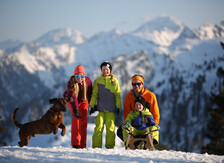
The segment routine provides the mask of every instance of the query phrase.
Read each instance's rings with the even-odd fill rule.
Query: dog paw
[[[63,136],[65,135],[65,131],[63,130],[61,133],[62,137]]]
[[[19,146],[21,147],[25,146],[20,142],[18,142]]]
[[[58,131],[58,128],[55,128],[55,130],[53,132],[54,136]]]

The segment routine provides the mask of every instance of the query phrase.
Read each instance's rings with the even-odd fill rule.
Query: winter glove
[[[118,108],[116,108],[116,115],[119,115],[120,111],[120,109]]]
[[[147,124],[145,125],[147,126],[152,126],[156,124],[152,115],[146,115],[145,117],[144,115],[142,122]]]
[[[126,122],[123,126],[123,128],[128,129],[132,126],[131,125],[129,122]]]
[[[74,116],[77,118],[82,118],[82,116],[80,116],[79,110],[76,108],[74,108],[73,111]]]
[[[153,126],[156,126],[159,131],[160,127],[157,123]]]
[[[89,116],[90,115],[96,111],[95,107],[91,107],[89,112]]]

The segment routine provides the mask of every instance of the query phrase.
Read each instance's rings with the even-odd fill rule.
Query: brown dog
[[[65,99],[61,98],[55,98],[49,100],[50,104],[55,104],[45,113],[47,114],[43,115],[41,119],[23,124],[20,124],[16,119],[16,113],[19,108],[16,108],[13,113],[12,115],[12,119],[16,126],[20,128],[19,134],[20,140],[21,141],[17,143],[21,146],[19,147],[27,146],[31,136],[35,137],[35,134],[48,134],[52,133],[56,134],[58,132],[58,128],[61,128],[62,130],[61,135],[64,136],[65,134],[66,128],[63,123],[63,117],[64,119],[63,112],[65,112],[66,111],[67,103]]]

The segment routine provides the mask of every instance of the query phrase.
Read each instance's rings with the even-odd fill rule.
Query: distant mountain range
[[[8,40],[0,43],[0,102],[3,107],[1,115],[5,118],[6,132],[3,136],[6,142],[14,139],[16,135],[11,135],[10,131],[15,129],[10,118],[12,112],[16,106],[21,108],[18,114],[18,119],[23,122],[37,119],[49,108],[48,99],[54,97],[61,97],[68,81],[73,72],[75,67],[80,64],[84,66],[86,73],[93,81],[101,74],[99,66],[103,61],[108,60],[113,63],[113,71],[120,83],[122,94],[122,103],[126,94],[131,88],[130,80],[132,76],[137,73],[143,74],[145,81],[145,86],[156,94],[160,109],[161,116],[160,127],[160,141],[174,149],[185,151],[200,151],[201,146],[206,143],[205,134],[206,126],[209,118],[208,113],[208,107],[211,105],[209,97],[211,92],[217,91],[219,86],[219,79],[216,74],[217,69],[221,66],[224,70],[224,51],[220,45],[220,41],[224,41],[224,23],[216,24],[207,24],[197,29],[191,29],[184,25],[178,20],[172,17],[167,16],[163,16],[147,22],[132,32],[125,32],[118,29],[113,29],[112,31],[99,33],[88,39],[79,31],[69,28],[52,30],[31,42],[25,43],[18,41],[12,41]],[[122,121],[122,112],[118,117],[116,123],[118,126]],[[70,113],[68,110],[65,121],[69,124]]]

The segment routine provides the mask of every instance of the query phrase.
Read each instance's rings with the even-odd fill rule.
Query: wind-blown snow
[[[64,162],[68,163],[73,162],[121,162],[129,162],[127,163],[136,162],[151,162],[149,163],[158,162],[215,162],[220,163],[224,161],[224,156],[211,155],[205,154],[190,153],[175,151],[159,151],[137,150],[125,150],[122,146],[121,140],[116,136],[116,147],[113,149],[105,149],[104,145],[105,139],[103,139],[103,149],[96,148],[96,149],[91,148],[92,142],[91,140],[94,129],[95,124],[88,124],[87,147],[86,149],[75,149],[71,148],[70,143],[70,125],[67,126],[67,131],[65,136],[63,137],[60,136],[60,129],[56,136],[50,135],[38,135],[30,140],[28,147],[19,147],[16,142],[12,143],[11,146],[0,147],[0,162],[8,163],[12,163],[21,162],[19,163],[28,162],[58,162]],[[104,134],[103,138],[105,138],[105,130]]]

